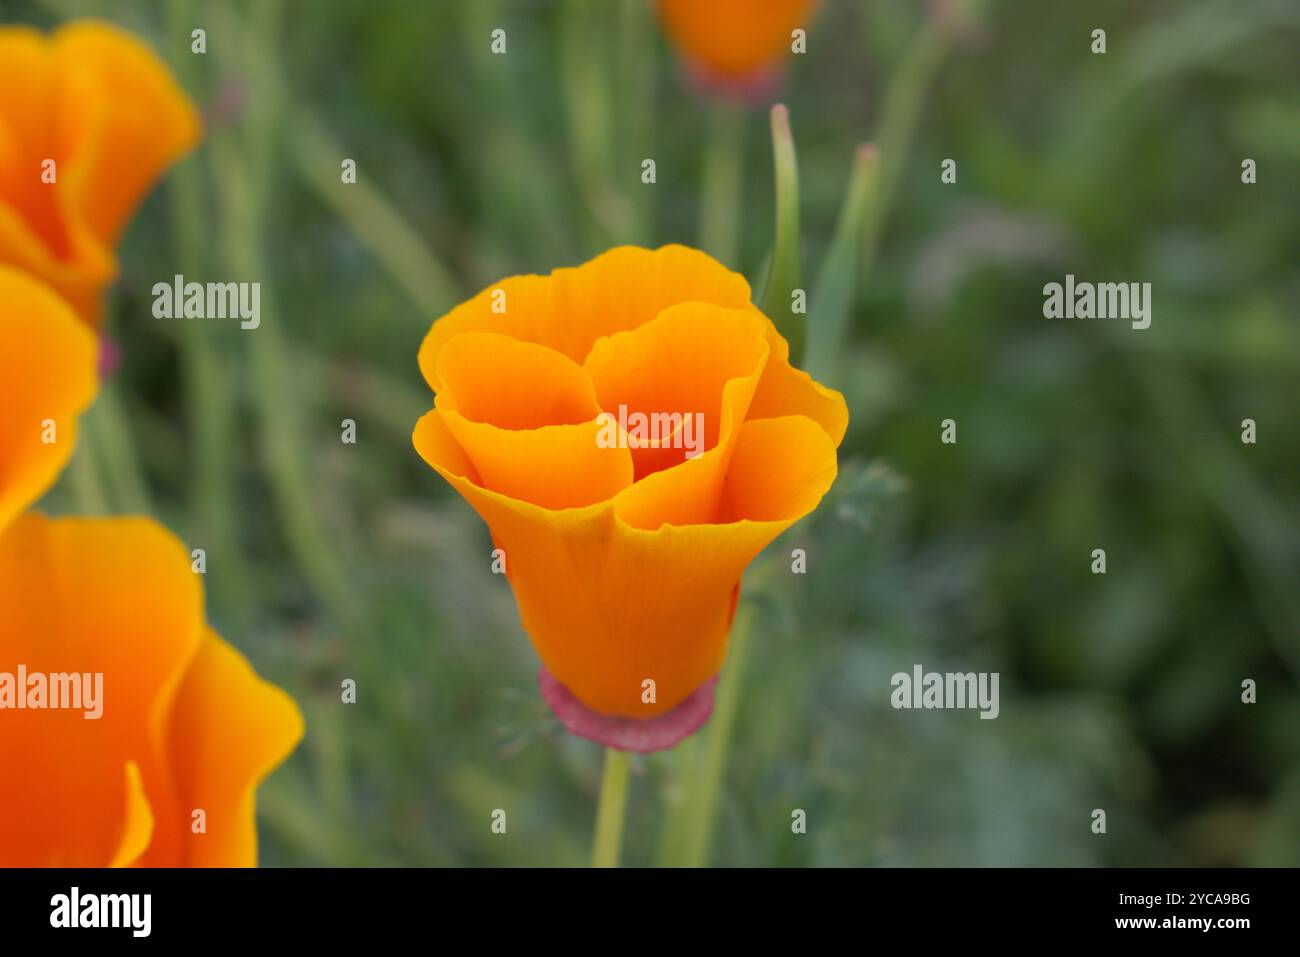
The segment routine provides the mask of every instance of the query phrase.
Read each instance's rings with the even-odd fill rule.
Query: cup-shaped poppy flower
[[[95,337],[64,301],[32,277],[0,265],[0,380],[5,394],[0,412],[0,532],[52,484],[76,447],[77,415],[91,403],[97,390]]]
[[[668,713],[710,682],[721,668],[744,569],[769,542],[816,506],[836,475],[836,450],[848,422],[843,398],[790,365],[787,343],[751,301],[747,282],[699,251],[669,245],[658,250],[618,247],[577,268],[505,279],[435,321],[419,352],[420,369],[435,393],[434,409],[418,421],[413,438],[417,451],[481,514],[503,556],[523,623],[548,673],[596,715],[636,720]]]
[[[0,88],[0,261],[35,275],[70,302],[87,323],[99,327],[101,293],[118,272],[114,248],[125,225],[152,184],[164,170],[199,141],[201,125],[195,109],[163,63],[142,41],[104,22],[73,21],[48,36],[27,27],[0,27],[0,60],[5,72]]]
[[[816,0],[657,0],[660,18],[668,35],[681,52],[688,65],[707,84],[735,90],[762,87],[792,49],[795,29],[807,29],[817,4]]]
[[[285,693],[258,678],[246,660],[204,623],[202,587],[184,547],[162,527],[149,519],[53,519],[29,512],[0,534],[0,765],[8,772],[0,796],[0,866],[245,866],[257,863],[253,792],[258,782],[288,755],[304,729],[298,708]]]

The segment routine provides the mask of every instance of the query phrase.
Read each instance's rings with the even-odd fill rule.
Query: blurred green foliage
[[[857,293],[838,373],[853,415],[837,485],[822,509],[771,549],[776,569],[796,545],[809,551],[807,576],[776,574],[761,592],[720,803],[713,860],[723,864],[1300,864],[1300,429],[1300,229],[1296,172],[1300,165],[1300,8],[1291,0],[1057,3],[1002,0],[959,28],[915,77],[915,124],[884,154],[871,266]],[[89,418],[114,510],[149,507],[188,543],[209,543],[208,615],[225,636],[303,704],[309,734],[259,794],[263,863],[315,865],[580,864],[587,858],[601,750],[562,733],[535,692],[536,663],[504,580],[490,573],[487,529],[410,449],[410,428],[432,400],[415,367],[417,344],[440,311],[503,275],[575,264],[615,242],[698,244],[708,143],[718,135],[716,108],[690,91],[645,2],[280,2],[0,1],[0,20],[50,26],[69,16],[100,14],[150,38],[207,114],[209,140],[154,196],[127,236],[109,331],[125,347],[126,363]],[[929,26],[914,0],[827,0],[782,90],[798,143],[805,275],[814,275],[832,236],[856,145],[878,138],[891,85]],[[150,317],[150,285],[177,272],[264,282],[263,326],[161,324]],[[756,277],[772,245],[773,189],[766,111],[755,108],[739,124],[739,258],[728,264]],[[928,669],[1001,672],[1001,717],[890,709],[889,676],[918,662]],[[1152,282],[1153,325],[1043,319],[1041,286],[1070,272],[1082,279]],[[660,835],[696,747],[635,761],[625,861],[667,860]],[[46,500],[51,510],[85,510],[70,476]],[[358,161],[357,193],[337,183],[342,158]],[[189,53],[190,28],[207,29],[207,56]],[[505,27],[509,54],[490,56],[488,35]],[[940,420],[958,420],[958,444],[939,443]],[[357,420],[358,445],[339,443],[341,419]],[[656,158],[657,184],[640,183],[640,158]],[[1091,809],[1108,810],[1108,834],[1090,833]],[[357,679],[358,703],[340,704],[339,682]],[[508,835],[490,833],[493,808],[508,810]],[[807,810],[808,834],[791,835],[791,809]],[[1258,681],[1259,704],[1240,703],[1242,679]],[[1257,160],[1258,184],[1240,183],[1242,158]],[[940,184],[940,162],[957,159],[958,183]],[[1258,422],[1258,445],[1239,442],[1245,417]],[[1095,27],[1108,30],[1108,53],[1089,52]],[[1088,571],[1096,547],[1107,549],[1107,575]]]

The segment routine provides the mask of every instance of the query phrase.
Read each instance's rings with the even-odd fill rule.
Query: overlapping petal
[[[144,863],[208,867],[252,866],[257,860],[254,793],[256,786],[290,754],[304,733],[303,716],[287,693],[259,678],[245,658],[211,629],[204,628],[197,653],[182,678],[170,716],[165,751],[177,790],[180,814],[169,822],[179,833],[179,852],[167,855],[168,844],[160,840],[151,846]],[[206,831],[196,834],[193,825],[194,810],[203,810]]]
[[[0,865],[255,864],[250,789],[298,741],[302,723],[292,702],[254,677],[239,657],[203,625],[202,592],[183,546],[156,523],[145,519],[50,519],[34,512],[18,519],[0,538],[0,672],[103,674],[99,719],[88,720],[79,709],[0,710],[0,766],[23,769],[21,778],[0,789]],[[192,834],[192,810],[206,809],[208,833]]]
[[[656,251],[621,247],[577,268],[500,282],[435,323],[421,348],[420,367],[437,394],[435,408],[420,420],[412,437],[417,450],[480,514],[507,555],[506,570],[525,626],[549,674],[581,703],[599,714],[644,719],[669,712],[712,679],[721,667],[744,568],[771,540],[816,506],[836,475],[836,449],[848,422],[843,398],[790,366],[788,346],[768,318],[751,305],[746,282],[700,252],[670,245]],[[591,438],[593,415],[618,416],[626,458],[617,460]],[[670,427],[648,437],[632,432],[634,414],[663,414]],[[689,443],[684,423],[697,414],[704,418],[698,444]]]
[[[745,280],[702,252],[678,245],[668,245],[656,250],[627,246],[613,248],[579,267],[557,269],[547,276],[517,276],[492,285],[439,319],[428,332],[419,354],[420,367],[430,386],[437,392],[441,387],[436,365],[439,352],[454,337],[470,331],[497,332],[520,340],[546,345],[582,364],[598,338],[637,327],[653,319],[665,308],[683,302],[702,301],[729,308],[749,308],[750,290]]]
[[[557,269],[547,276],[530,275],[507,278],[488,287],[435,322],[424,339],[418,357],[423,376],[436,393],[444,388],[437,366],[441,352],[452,339],[469,332],[489,332],[547,346],[582,365],[598,339],[641,327],[671,306],[699,301],[726,309],[746,310],[763,322],[771,352],[754,400],[753,418],[800,414],[818,421],[837,444],[843,437],[849,417],[842,397],[789,364],[789,347],[769,319],[753,306],[747,281],[701,251],[671,244],[653,250],[630,246],[616,247],[577,267]]]
[[[545,509],[482,487],[436,411],[420,419],[413,438],[418,451],[483,517],[508,559],[507,569],[524,625],[548,669],[589,708],[611,715],[649,717],[671,709],[716,673],[721,666],[742,572],[759,551],[799,518],[811,511],[835,478],[835,445],[818,425],[803,416],[748,422],[741,427],[713,523],[636,528],[620,517],[614,501],[560,511]],[[655,701],[643,700],[645,679],[655,681]]]
[[[636,479],[682,464],[704,452],[712,450],[743,421],[769,355],[762,318],[751,311],[727,309],[701,302],[688,302],[666,308],[647,324],[597,340],[583,364],[602,409],[622,420],[636,415],[654,424],[656,415],[666,417],[659,427],[630,436]],[[721,449],[721,467],[725,468],[727,448]]]
[[[435,405],[443,423],[473,463],[479,482],[504,494],[551,509],[577,507],[608,499],[633,480],[631,451],[616,445],[601,445],[600,409],[592,383],[581,368],[564,355],[539,344],[520,341],[495,333],[467,333],[452,340],[439,356],[438,369],[444,385]]]
[[[5,82],[0,85],[0,260],[35,275],[65,298],[91,326],[100,324],[100,295],[117,271],[113,248],[131,214],[160,174],[199,140],[201,124],[195,109],[159,58],[141,40],[102,21],[79,21],[66,25],[48,37],[25,27],[0,27],[0,63],[5,63]]]

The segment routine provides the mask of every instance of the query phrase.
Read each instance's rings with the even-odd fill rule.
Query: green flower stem
[[[575,186],[589,216],[587,245],[598,249],[634,238],[638,228],[635,203],[631,200],[632,190],[654,188],[642,182],[640,165],[613,176],[614,150],[614,117],[607,67],[601,58],[611,25],[609,21],[611,7],[596,0],[566,0],[560,7],[559,25],[561,86],[566,116]]]
[[[837,366],[849,325],[849,318],[861,262],[860,250],[862,227],[872,200],[877,194],[875,187],[879,167],[877,151],[873,145],[863,143],[856,152],[852,172],[833,238],[812,290],[812,320],[808,326],[808,351],[804,369],[823,384],[837,385]]]
[[[135,446],[121,401],[117,383],[109,383],[103,387],[84,429],[88,443],[94,446],[96,462],[103,467],[117,511],[132,514],[148,514],[152,511],[145,481],[136,455]]]
[[[275,101],[274,123],[284,125],[283,134],[292,167],[298,178],[348,226],[349,230],[415,304],[434,316],[462,297],[460,285],[447,265],[439,258],[400,211],[367,177],[362,165],[355,183],[343,184],[340,177],[342,159],[356,159],[319,120],[316,114],[276,70],[276,60],[256,65],[256,81],[264,99]],[[224,6],[219,10],[222,28],[238,35],[255,34],[262,27]],[[245,66],[234,51],[224,50],[223,67],[242,72]],[[273,18],[279,15],[274,2],[261,2],[256,7],[266,7]],[[486,2],[470,6],[474,10],[488,7]],[[265,20],[265,11],[257,9],[258,16]]]
[[[725,104],[715,106],[709,117],[709,131],[704,160],[699,232],[701,247],[722,263],[734,269],[739,269],[743,173],[743,138],[745,114],[739,109]]]
[[[639,170],[641,161],[654,155],[655,82],[657,60],[655,42],[657,31],[652,6],[640,0],[621,0],[619,15],[619,80],[621,91],[616,119],[618,144],[622,147],[619,157],[620,169],[627,171]],[[655,189],[649,188],[631,189],[632,233],[620,240],[642,244],[652,244]]]
[[[629,777],[630,757],[627,752],[607,747],[596,817],[592,867],[617,867],[619,863]]]
[[[248,337],[255,396],[260,422],[259,441],[278,515],[294,558],[317,596],[341,619],[352,620],[355,605],[349,583],[333,546],[318,520],[307,477],[308,464],[300,439],[306,432],[298,417],[303,381],[287,361],[281,311],[278,306],[262,249],[263,222],[282,107],[279,85],[269,75],[283,7],[268,0],[253,6],[255,18],[240,33],[245,69],[257,93],[250,100],[250,111],[241,127],[214,137],[210,143],[216,181],[222,190],[223,252],[227,267],[242,280],[260,279],[262,320],[258,328],[239,332]]]
[[[70,462],[67,473],[70,479],[78,513],[86,515],[101,515],[107,513],[108,509],[107,499],[99,477],[92,445],[83,434]]]
[[[926,95],[949,49],[951,40],[929,19],[907,49],[886,93],[877,140],[880,150],[880,165],[878,185],[863,224],[863,275],[868,272],[874,260],[883,228],[897,193],[897,184],[904,168]]]
[[[799,243],[799,187],[796,151],[790,124],[789,111],[785,105],[778,104],[771,109],[771,132],[774,156],[776,204],[775,232],[772,256],[766,284],[760,303],[762,310],[775,324],[790,346],[790,363],[800,365],[805,343],[805,316],[792,310],[792,292],[802,285]]]
[[[232,380],[227,359],[212,346],[211,326],[197,322],[183,323],[180,340],[187,417],[194,443],[194,470],[190,505],[192,534],[202,537],[197,543],[206,549],[214,571],[209,580],[218,607],[235,618],[236,625],[245,624],[251,602],[248,577],[238,556],[239,525],[234,503],[234,471],[230,450],[236,446],[233,393],[224,385]],[[169,177],[171,228],[180,274],[197,277],[207,264],[202,172],[196,157],[182,162]],[[174,66],[184,86],[195,96],[200,83],[193,65],[199,60],[189,50],[194,19],[193,0],[168,0],[167,15]]]
[[[690,780],[688,797],[684,803],[689,810],[686,818],[679,863],[688,867],[702,867],[709,863],[718,810],[717,804],[724,777],[736,715],[738,710],[751,637],[754,614],[751,604],[743,600],[733,625],[727,657],[725,673],[718,684],[714,710],[706,730],[703,756]]]
[[[670,756],[672,765],[670,776],[663,789],[664,819],[659,832],[655,858],[656,865],[662,867],[681,866],[686,837],[692,812],[693,785],[701,759],[701,733],[688,737],[676,745]]]
[[[373,254],[376,261],[416,304],[429,316],[439,315],[460,298],[459,285],[449,270],[432,252],[419,235],[361,171],[355,183],[344,185],[340,182],[340,163],[349,154],[307,110],[298,109],[290,120],[290,131],[287,139],[293,164],[302,181],[344,221],[361,244]]]

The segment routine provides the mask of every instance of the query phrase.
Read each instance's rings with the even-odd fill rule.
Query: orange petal
[[[156,523],[143,519],[51,519],[29,512],[0,534],[0,671],[15,673],[21,664],[31,673],[101,674],[98,720],[77,709],[7,710],[0,712],[0,766],[11,771],[0,793],[0,864],[100,866],[129,857],[136,849],[143,824],[135,789],[123,787],[123,769],[129,761],[137,763],[155,819],[165,821],[174,800],[159,746],[172,692],[197,647],[202,609],[201,590],[182,545]]]
[[[89,406],[97,389],[96,363],[98,346],[96,340],[64,302],[33,279],[8,268],[0,266],[0,380],[5,383],[5,407],[0,416],[0,530],[51,486],[76,445],[78,415]]]
[[[467,333],[450,340],[438,355],[437,374],[443,384],[438,394],[444,408],[458,412],[471,421],[489,423],[503,429],[532,429],[547,425],[576,424],[592,420],[601,412],[593,386],[583,369],[567,357],[547,347],[498,334]]]
[[[610,498],[632,481],[631,452],[615,443],[603,444],[598,406],[592,384],[582,369],[567,357],[544,346],[516,340],[499,334],[470,332],[454,337],[439,354],[437,373],[443,384],[434,413],[472,462],[478,482],[505,495],[554,509],[575,507]]]
[[[633,481],[633,462],[628,448],[602,444],[604,427],[597,421],[571,425],[557,425],[527,430],[508,430],[468,420],[454,411],[434,411],[425,416],[441,416],[442,422],[473,463],[481,485],[507,496],[551,509],[575,508],[610,499]]]
[[[728,308],[742,308],[749,303],[750,291],[745,279],[703,253],[683,246],[669,245],[653,250],[627,246],[617,247],[576,268],[558,269],[548,276],[517,276],[492,285],[434,322],[421,347],[419,361],[425,379],[436,392],[442,388],[437,371],[438,355],[449,340],[465,332],[497,332],[522,341],[542,343],[582,364],[597,338],[641,326],[670,305],[701,300]]]
[[[303,735],[304,723],[297,705],[285,692],[258,677],[246,659],[209,628],[204,630],[202,642],[178,690],[167,740],[168,754],[178,787],[178,815],[167,823],[181,834],[178,861],[157,860],[151,852],[146,861],[204,867],[254,866],[258,860],[255,818],[255,790],[259,783],[291,753]],[[204,811],[205,833],[194,833],[194,810]]]
[[[749,421],[742,427],[724,487],[719,522],[790,523],[813,511],[833,482],[837,472],[836,450],[826,433],[816,424],[802,415]]]
[[[48,40],[38,31],[24,27],[0,28],[0,62],[5,64],[6,81],[0,85],[0,211],[20,225],[27,242],[47,250],[52,257],[67,257],[70,244],[59,203],[57,186],[42,181],[43,162],[61,157],[57,124],[51,120],[57,116],[61,78],[58,64],[52,56]]]
[[[441,353],[448,341],[465,333],[482,332],[495,332],[523,342],[532,342],[550,345],[551,332],[556,324],[552,315],[550,277],[524,275],[507,278],[485,289],[468,301],[459,305],[434,322],[424,339],[418,355],[419,366],[426,381],[437,392],[442,392],[443,385],[438,368]]]
[[[162,172],[197,143],[202,133],[198,113],[167,67],[145,43],[130,34],[102,21],[77,21],[61,27],[52,37],[56,55],[67,78],[61,112],[63,145],[70,169],[59,180],[68,192],[67,204],[106,244],[115,244],[126,222]]]
[[[719,437],[742,422],[769,353],[762,319],[746,310],[724,309],[701,301],[665,308],[655,319],[634,329],[597,340],[584,365],[603,411],[634,425],[630,438],[637,479],[686,462],[719,445]],[[724,388],[733,381],[737,384],[724,404]]]
[[[789,345],[770,322],[766,335],[772,347],[772,355],[765,370],[749,411],[750,418],[773,418],[792,415],[806,416],[819,424],[837,447],[843,439],[848,423],[848,410],[842,394],[817,382],[807,373],[789,364]]]
[[[607,714],[645,718],[671,709],[716,673],[721,665],[742,571],[764,546],[814,506],[835,476],[835,447],[819,425],[801,416],[747,423],[741,428],[722,494],[730,524],[664,525],[653,531],[633,528],[617,517],[610,502],[556,513],[479,487],[464,470],[465,458],[440,421],[424,417],[415,440],[423,455],[487,522],[498,545],[504,549],[523,624],[549,671],[589,708]],[[647,700],[646,679],[654,681],[654,701]]]
[[[127,867],[137,862],[145,852],[152,837],[154,822],[152,811],[145,793],[142,775],[139,766],[133,761],[127,761],[126,766],[126,793],[125,818],[118,847],[109,864],[110,867]]]
[[[635,329],[655,318],[661,311],[676,304],[698,301],[733,309],[748,306],[751,290],[744,278],[698,250],[678,245],[666,245],[654,250],[630,246],[616,247],[574,269],[557,269],[551,274],[554,285],[554,316],[562,325],[563,340],[558,347],[577,361],[583,362],[597,339],[622,331]]]
[[[131,214],[159,174],[197,141],[201,130],[197,113],[159,59],[138,39],[103,22],[81,20],[62,27],[52,38],[20,26],[0,28],[0,63],[5,64],[6,82],[0,85],[0,261],[33,274],[64,298],[93,326],[99,326],[101,291],[118,273],[113,247]],[[45,181],[46,161],[53,161],[54,182]]]

